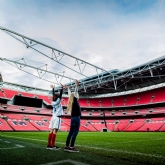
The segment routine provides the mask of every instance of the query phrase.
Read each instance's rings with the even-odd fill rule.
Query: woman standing
[[[64,149],[64,151],[73,152],[79,152],[74,146],[76,138],[78,134],[80,125],[81,109],[78,101],[79,97],[78,91],[78,87],[79,83],[77,79],[76,82],[75,92],[71,93],[70,89],[67,85],[66,87],[68,90],[69,99],[67,108],[67,112],[70,112],[71,113],[71,117],[70,130],[66,140],[66,145]]]

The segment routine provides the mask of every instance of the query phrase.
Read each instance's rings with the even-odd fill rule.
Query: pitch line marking
[[[138,142],[149,141],[147,140],[135,140],[137,141],[133,141],[121,142],[117,142],[120,143],[131,143]],[[153,141],[157,140],[161,140],[165,139],[165,138],[159,138],[157,139],[153,139]],[[107,144],[115,144],[113,143],[106,143]],[[151,141],[151,140],[150,139],[150,141]],[[104,143],[104,144],[105,144],[105,143]]]
[[[44,164],[39,164],[42,165],[54,165],[64,163],[72,163],[74,165],[90,165],[88,164],[87,164],[80,162],[68,159],[67,160],[63,160],[56,162],[58,161]]]
[[[0,148],[0,150],[9,149],[15,149],[22,148],[26,147],[18,144],[14,145],[17,147],[4,148]]]
[[[12,142],[6,141],[3,142],[7,143],[11,143]]]
[[[79,147],[94,149],[98,150],[111,151],[113,152],[124,153],[138,155],[149,156],[150,157],[161,158],[165,159],[165,157],[161,155],[149,154],[142,153],[138,152],[133,152],[122,150],[108,149],[96,147],[91,147],[83,145],[75,145],[77,146],[81,146]],[[5,137],[12,137],[16,138],[20,139],[18,138],[23,139],[34,140],[47,142],[47,140],[36,139],[26,138],[21,137],[9,136],[5,135]],[[59,142],[55,142],[60,144],[64,144],[66,143]],[[159,140],[160,140],[165,138],[159,138]]]

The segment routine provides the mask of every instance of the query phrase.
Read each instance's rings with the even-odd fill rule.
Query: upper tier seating
[[[112,107],[112,100],[109,98],[101,98],[101,103],[102,107]]]
[[[87,99],[85,99],[81,98],[80,100],[79,98],[79,102],[80,106],[85,107],[89,107],[89,103],[88,103]]]
[[[8,89],[4,89],[3,87],[4,94],[6,98],[11,99],[16,95],[18,95],[18,91]]]
[[[20,92],[18,93],[22,95],[21,96],[33,98],[35,97],[35,94],[31,93],[24,92]]]
[[[165,102],[165,88],[160,88],[156,90],[155,96],[152,100],[152,104],[153,103]]]
[[[100,100],[96,98],[94,99],[88,99],[89,103],[89,106],[92,107],[100,107]]]
[[[0,98],[5,98],[4,90],[2,89],[0,89]]]
[[[155,89],[148,91],[141,92],[139,93],[131,94],[123,96],[119,96],[106,98],[80,98],[79,101],[81,107],[111,107],[130,106],[147,104],[151,104],[156,103],[165,102],[165,87],[162,88],[156,89]],[[32,98],[36,97],[43,100],[46,104],[50,105],[51,103],[52,97],[47,95],[42,95],[25,92],[21,92],[4,88],[3,87],[0,91],[0,98],[6,98],[11,99],[16,95],[20,94],[23,96]],[[62,98],[61,103],[63,104],[61,105],[67,106],[68,98]]]
[[[138,102],[136,103],[140,105],[141,104],[149,104],[152,100],[153,96],[154,98],[154,93],[152,89],[151,91],[147,91],[142,93],[140,93]]]
[[[138,94],[129,94],[131,95],[127,95],[125,99],[125,106],[129,106],[136,105],[138,100]]]
[[[112,103],[114,107],[120,106],[124,106],[124,102],[125,104],[124,99],[125,101],[125,96],[120,96],[116,97],[113,97],[112,99]]]

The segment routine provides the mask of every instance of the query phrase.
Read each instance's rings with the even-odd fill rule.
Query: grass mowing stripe
[[[142,153],[138,152],[133,152],[122,150],[108,149],[96,147],[92,147],[83,145],[75,145],[78,146],[85,148],[89,148],[87,149],[91,148],[89,149],[101,150],[113,152],[123,153],[130,154],[145,156],[149,157],[153,157],[158,158],[165,159],[165,157],[161,155],[149,154]],[[40,141],[47,142],[47,140],[35,139],[30,138],[18,137],[12,136],[2,135],[5,137],[10,137],[20,139],[25,139],[35,141]],[[56,143],[61,144],[66,144],[61,142],[56,142]],[[159,139],[161,139],[160,137]],[[163,137],[162,139],[164,139]]]

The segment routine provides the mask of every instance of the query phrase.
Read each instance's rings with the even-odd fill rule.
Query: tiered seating
[[[163,117],[159,118],[151,118],[152,121],[165,121],[165,118]]]
[[[51,104],[52,101],[50,97],[42,95],[38,95],[37,93],[36,97],[39,99],[41,99],[48,104]]]
[[[8,119],[7,121],[10,126],[16,131],[26,131],[24,130],[29,131],[37,131],[39,130],[32,125],[32,124],[27,121],[23,120],[19,120],[13,119],[14,120]]]
[[[82,125],[80,123],[80,127],[79,130],[83,132],[88,132],[90,130],[88,129]]]
[[[80,106],[85,107],[89,107],[89,105],[87,99],[84,99],[80,98],[79,100]]]
[[[18,95],[18,91],[11,90],[7,89],[3,89],[4,91],[4,93],[6,97],[7,98],[11,99],[12,98],[16,95]]]
[[[4,90],[2,89],[0,89],[0,98],[5,98]]]
[[[30,120],[37,121],[42,121],[44,117],[39,115],[24,115],[24,118],[26,118]]]
[[[136,115],[135,111],[137,112],[137,110],[128,110],[126,111],[122,111],[126,113],[125,114],[124,116]],[[137,113],[137,114],[138,114],[139,113]]]
[[[21,114],[22,110],[19,108],[21,107],[16,105],[2,104],[0,108],[2,110],[8,111],[11,112],[20,112]]]
[[[52,112],[51,114],[52,109],[42,108],[29,107],[25,106],[10,105],[8,104],[1,104],[0,106],[0,110],[3,110],[11,112],[17,112],[22,113],[22,112],[27,113],[31,113],[38,114],[36,113],[41,114],[50,114],[51,116]]]
[[[89,111],[81,111],[83,117],[84,116],[89,116]]]
[[[138,112],[138,116],[139,114],[142,115],[149,114],[149,109],[140,109]]]
[[[124,116],[123,115],[123,111],[122,110],[118,110],[116,111],[115,111],[114,115],[113,114],[113,112],[111,112],[112,116]]]
[[[160,131],[165,132],[165,121],[164,124],[162,126],[159,130]]]
[[[66,131],[66,129],[69,130],[70,128],[70,119],[62,118],[61,126],[61,130],[64,130],[62,129],[63,127]]]
[[[23,130],[21,131],[28,130],[33,130],[31,131],[40,130],[50,130],[48,129],[48,125],[49,123],[42,120],[46,118],[43,116],[31,115],[15,114],[10,114],[4,113],[3,115],[7,117],[8,119],[7,121],[10,126],[15,130]],[[47,120],[49,121],[50,119],[51,118],[46,116]],[[30,121],[27,121],[28,120]]]
[[[152,101],[152,103],[163,102],[165,101],[165,88],[160,88],[156,90],[155,96]]]
[[[139,98],[141,99],[138,100],[138,104],[149,104],[151,102],[152,98],[153,95],[154,97],[154,91],[152,90],[150,91],[148,91],[141,93]]]
[[[24,112],[29,113],[37,113],[36,108],[32,107],[29,107],[21,106],[20,109],[23,109]]]
[[[35,95],[31,93],[24,92],[20,92],[18,93],[22,95],[21,96],[27,97],[34,98]]]
[[[152,113],[156,113],[154,114],[161,113],[165,113],[165,107],[157,107],[159,108],[154,108]]]
[[[81,125],[87,129],[89,131],[93,131],[91,132],[97,131],[90,123],[85,120],[82,119],[81,121]]]
[[[4,112],[4,116],[7,116],[8,118],[9,119],[22,120],[24,119],[24,115],[22,114],[13,114],[9,113],[11,114],[5,113]]]
[[[115,125],[115,120],[106,120],[106,125],[108,130],[110,131],[114,131],[114,130],[116,123]]]
[[[40,114],[52,114],[52,109],[42,108],[37,108],[36,111],[39,111]]]
[[[13,130],[6,121],[6,120],[0,118],[0,131],[12,131]]]
[[[119,106],[124,106],[124,104],[125,96],[117,96],[119,97],[114,97],[113,100],[113,105],[114,107]]]
[[[127,127],[128,128],[124,129],[124,131],[133,132],[131,131],[136,131],[145,124],[145,119],[135,119],[134,122],[130,123]]]
[[[137,130],[137,131],[141,132],[140,131],[146,132],[147,131],[159,131],[159,130],[164,124],[164,122],[162,121],[149,121],[151,122],[146,122],[142,127]]]
[[[136,105],[138,98],[138,94],[129,94],[131,95],[127,95],[125,99],[125,106],[127,106]]]
[[[24,117],[27,119],[29,119],[31,124],[36,128],[41,131],[48,131],[49,130],[48,126],[49,128],[49,124],[50,118],[49,120],[47,119],[47,121],[45,121],[43,120],[47,118],[47,116],[46,117],[44,116],[30,115],[25,115]]]
[[[92,112],[92,116],[100,116],[100,112],[98,111],[92,111],[91,114]]]
[[[65,123],[61,123],[60,128],[61,131],[69,131],[70,127],[71,126],[69,126]]]
[[[129,122],[129,120],[127,119],[125,120],[120,120],[118,124],[116,126],[115,131],[117,132],[122,131],[128,126]]]
[[[90,107],[100,107],[100,100],[97,98],[93,98],[95,99],[89,99],[89,103]]]
[[[101,103],[102,107],[112,107],[112,99],[110,98],[101,98]]]
[[[92,125],[97,131],[101,131],[105,128],[105,124],[102,124],[100,120],[90,120]]]

